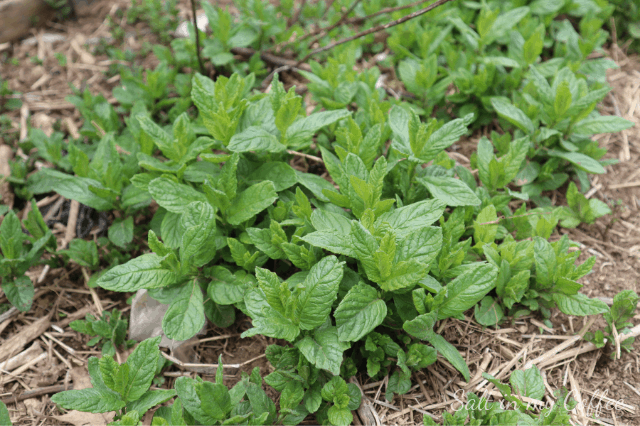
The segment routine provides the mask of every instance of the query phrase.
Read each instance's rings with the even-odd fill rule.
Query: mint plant
[[[69,325],[72,329],[79,332],[91,336],[95,336],[86,344],[89,346],[94,346],[102,341],[102,355],[115,356],[116,348],[122,345],[126,348],[133,346],[136,342],[132,340],[125,340],[128,327],[128,321],[122,318],[122,313],[116,309],[103,312],[102,317],[99,319],[88,313],[85,320],[78,320],[72,321]]]
[[[89,358],[88,368],[93,387],[80,390],[71,390],[58,393],[52,396],[52,401],[65,409],[96,413],[117,412],[112,425],[127,424],[137,425],[144,414],[150,409],[171,399],[178,393],[174,389],[149,390],[161,358],[158,346],[160,337],[144,340],[130,355],[125,363],[119,364],[108,354],[99,359],[95,357]]]
[[[604,347],[606,343],[614,341],[616,334],[620,335],[624,335],[633,324],[629,322],[636,310],[639,299],[637,294],[631,290],[624,290],[614,296],[612,305],[609,312],[605,313],[604,317],[607,323],[605,330],[597,330],[595,333],[591,332],[585,334],[585,339],[593,343],[600,348]],[[626,351],[631,352],[635,338],[631,337],[620,342],[620,347]],[[616,358],[615,350],[611,355],[612,360]]]
[[[41,262],[41,257],[46,250],[56,250],[56,239],[46,225],[34,199],[31,201],[31,209],[22,224],[13,210],[5,214],[0,225],[0,249],[2,253],[0,257],[0,276],[2,280],[1,287],[10,303],[24,313],[30,309],[35,292],[32,280],[24,273],[31,267]],[[28,233],[23,232],[24,228]]]

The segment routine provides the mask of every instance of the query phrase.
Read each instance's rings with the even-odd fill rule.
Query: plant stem
[[[204,67],[201,56],[200,51],[200,47],[199,30],[197,25],[196,12],[195,0],[190,0],[192,12],[192,20],[194,28],[195,34],[195,42],[196,54],[201,74],[204,74]]]
[[[403,17],[397,20],[386,23],[358,33],[352,36],[341,39],[323,47],[314,50],[308,54],[295,65],[298,66],[302,63],[306,62],[310,57],[322,52],[329,50],[339,45],[349,42],[367,35],[387,29],[401,24],[424,14],[452,0],[437,0],[436,2],[424,8]]]

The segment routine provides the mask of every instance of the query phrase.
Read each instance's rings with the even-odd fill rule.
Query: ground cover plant
[[[580,250],[567,236],[549,241],[557,226],[572,228],[612,212],[607,203],[586,197],[590,174],[604,173],[604,151],[590,136],[627,129],[632,123],[619,117],[602,116],[594,109],[609,91],[603,76],[609,62],[587,57],[607,40],[602,25],[614,9],[605,4],[580,9],[571,1],[561,5],[452,2],[427,15],[390,29],[385,43],[393,52],[383,61],[397,73],[407,96],[394,96],[380,86],[381,68],[356,69],[360,61],[382,51],[371,35],[317,54],[310,43],[296,42],[297,31],[309,31],[314,42],[350,35],[409,12],[396,2],[363,3],[356,1],[325,8],[324,3],[302,3],[298,11],[285,3],[239,2],[240,19],[234,19],[229,11],[202,3],[214,33],[197,46],[195,35],[152,49],[160,64],[153,70],[120,68],[121,86],[112,91],[119,107],[86,89],[70,99],[85,120],[78,139],[32,130],[22,148],[52,165],[31,173],[33,162],[17,160],[8,179],[25,200],[53,192],[100,212],[115,213],[105,235],[90,242],[77,238],[59,250],[35,202],[23,222],[8,208],[0,227],[2,289],[13,306],[28,311],[35,289],[24,271],[38,262],[78,264],[89,286],[126,294],[145,288],[155,300],[168,304],[161,328],[170,339],[185,340],[195,336],[207,319],[224,329],[242,315],[252,319],[244,338],[260,335],[279,340],[265,351],[274,371],[262,378],[256,370],[230,389],[224,383],[220,359],[215,383],[183,377],[169,390],[148,389],[164,364],[155,338],[142,342],[123,364],[114,360],[115,348],[124,343],[125,322],[117,311],[71,323],[73,329],[102,340],[102,358],[88,359],[93,389],[62,392],[51,399],[62,408],[94,413],[116,412],[114,424],[139,424],[145,412],[176,397],[172,405],[157,409],[152,424],[298,424],[311,414],[322,424],[350,424],[361,401],[361,390],[352,380],[357,376],[386,381],[386,401],[410,391],[414,374],[444,358],[467,381],[473,379],[463,355],[440,332],[440,325],[469,313],[484,327],[496,326],[533,313],[547,322],[555,309],[572,316],[604,315],[606,329],[585,336],[598,347],[615,341],[628,351],[634,338],[619,339],[629,332],[638,296],[630,290],[615,296],[612,306],[581,293],[579,280],[592,270],[594,256],[579,264]],[[483,424],[512,421],[528,424],[568,424],[567,406],[532,411],[519,396],[540,400],[541,373],[534,367],[512,373],[509,386],[490,375],[485,376],[513,406],[506,411],[471,394],[483,408],[444,416],[444,424]],[[301,71],[316,108],[310,108],[293,86],[286,91],[280,74],[301,64],[269,69],[261,51],[280,52],[293,51],[299,60],[312,53],[319,59]],[[469,168],[456,163],[446,150],[474,129],[494,121],[494,131],[479,140]],[[143,2],[129,18],[135,20],[147,14],[173,20],[156,2]],[[222,72],[213,79],[201,73],[196,52],[201,49],[204,60]],[[556,207],[544,192],[566,187],[567,206]],[[300,157],[317,164],[326,177],[291,166]],[[312,30],[318,19],[355,24]],[[279,392],[278,406],[264,393],[263,382]],[[247,62],[237,60],[248,47],[254,50]],[[280,13],[289,18],[289,24],[277,20]]]

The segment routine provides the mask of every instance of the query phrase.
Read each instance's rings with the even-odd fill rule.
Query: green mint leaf
[[[474,239],[478,247],[481,247],[485,244],[494,243],[498,228],[496,208],[493,204],[490,204],[482,209],[474,222]]]
[[[13,210],[10,210],[5,216],[0,227],[0,248],[4,257],[7,259],[16,259],[22,256],[23,244],[27,237],[23,234],[19,219]]]
[[[216,424],[217,420],[205,412],[202,407],[202,402],[198,395],[196,388],[198,382],[192,378],[186,377],[179,377],[175,382],[174,387],[176,391],[184,409],[196,420],[201,424]]]
[[[208,287],[207,292],[209,296],[215,303],[223,305],[230,305],[241,302],[248,287],[250,275],[246,275],[244,279],[238,274],[234,275],[227,269],[221,266],[214,266],[209,273],[212,279]]]
[[[487,264],[480,264],[468,270],[446,285],[447,295],[442,303],[438,308],[438,319],[441,320],[447,318],[456,316],[461,313],[472,307],[477,303],[491,290],[495,287],[498,270],[493,265]]]
[[[395,253],[395,261],[397,262],[414,260],[429,266],[439,253],[442,247],[442,228],[426,226],[406,235],[402,240],[398,241]]]
[[[533,134],[535,130],[533,122],[531,120],[524,112],[508,101],[502,98],[495,97],[491,99],[491,103],[494,108],[500,117],[506,120],[527,134]]]
[[[584,135],[590,135],[604,133],[614,133],[633,127],[633,122],[614,115],[609,116],[598,116],[593,118],[589,117],[577,123],[573,128],[573,133]]]
[[[231,399],[227,387],[221,384],[205,381],[196,384],[195,389],[200,400],[205,402],[202,406],[202,410],[210,417],[217,420],[223,420],[232,409]]]
[[[162,323],[162,328],[168,338],[176,340],[186,340],[192,337],[204,326],[205,319],[202,290],[195,279],[184,286],[180,292],[172,302],[165,314]]]
[[[470,373],[467,365],[464,359],[456,348],[448,342],[447,342],[445,338],[432,332],[427,337],[427,341],[454,366],[457,370],[461,372],[465,380],[469,381],[470,377]]]
[[[386,303],[378,297],[377,290],[371,286],[361,283],[351,288],[340,303],[334,313],[336,321],[338,336],[340,341],[358,341],[374,329],[383,322],[387,314],[387,310]]]
[[[304,173],[296,170],[298,182],[300,184],[312,192],[315,197],[322,201],[327,202],[330,200],[324,195],[324,191],[336,192],[332,184],[320,176],[309,173]]]
[[[330,407],[327,413],[329,421],[332,425],[348,425],[352,424],[353,420],[353,416],[351,412],[348,408],[340,408],[334,405]]]
[[[538,369],[535,365],[526,370],[515,370],[510,377],[510,382],[514,391],[523,396],[540,400],[545,396],[545,388],[542,376]]]
[[[180,252],[180,260],[183,267],[190,265],[201,267],[210,261],[215,255],[216,250],[215,235],[216,229],[215,214],[213,208],[207,203],[199,202],[189,203],[182,219],[182,225],[186,230],[182,237]]]
[[[233,202],[226,212],[228,222],[233,225],[238,225],[245,221],[250,219],[271,205],[278,197],[273,183],[269,181],[263,181],[263,182],[253,185],[240,193],[233,201]]]
[[[419,315],[414,319],[410,321],[405,321],[403,325],[403,329],[409,334],[422,340],[426,340],[430,337],[433,332],[433,328],[437,320],[437,312],[431,312],[431,313]]]
[[[424,143],[420,152],[414,152],[415,156],[423,162],[427,162],[432,160],[441,152],[459,140],[467,131],[467,125],[469,125],[473,119],[473,114],[469,114],[463,118],[460,118],[450,121],[431,134]]]
[[[569,85],[568,81],[564,80],[557,86],[555,95],[554,106],[555,120],[560,121],[564,116],[571,106],[572,102],[572,96]]]
[[[168,211],[175,213],[183,213],[190,203],[196,201],[206,202],[205,196],[188,185],[180,184],[167,178],[162,177],[152,180],[149,184],[149,192],[157,203]]]
[[[33,284],[30,278],[26,276],[20,276],[12,281],[5,281],[2,285],[2,289],[10,303],[22,312],[28,312],[32,304],[34,295],[35,293]]]
[[[232,325],[235,321],[235,308],[232,306],[218,304],[212,300],[207,300],[204,304],[204,311],[207,318],[211,321],[217,326],[221,328],[226,328]]]
[[[126,401],[136,401],[148,391],[155,373],[160,355],[159,347],[158,346],[161,339],[159,336],[154,338],[150,338],[140,343],[127,359],[126,364],[129,369],[128,379],[124,391],[124,396]]]
[[[160,233],[163,240],[166,245],[171,248],[177,248],[180,246],[185,229],[183,228],[181,219],[182,215],[179,213],[167,212],[162,219],[160,227]]]
[[[247,182],[252,183],[254,182],[269,181],[273,182],[276,191],[279,192],[291,187],[297,183],[297,176],[295,170],[285,162],[270,162],[264,164],[247,176]]]
[[[445,177],[426,176],[418,179],[419,182],[426,186],[429,191],[433,196],[449,206],[476,206],[481,204],[480,200],[470,188],[463,181],[453,178]]]
[[[498,301],[490,296],[485,296],[478,305],[475,306],[475,318],[482,326],[491,326],[499,324],[504,316],[503,310]]]
[[[544,289],[553,286],[553,278],[555,274],[557,266],[556,255],[554,250],[550,243],[541,237],[534,237],[534,261],[536,273],[536,282],[540,288]]]
[[[398,208],[391,212],[385,213],[376,219],[375,224],[376,227],[383,223],[388,223],[394,231],[397,237],[401,238],[410,233],[414,232],[419,228],[431,225],[441,217],[446,206],[441,200],[425,200],[403,207]]]
[[[311,114],[310,116],[297,120],[287,129],[286,138],[288,145],[295,149],[304,148],[310,144],[313,136],[318,130],[339,120],[347,117],[352,114],[346,109],[339,109],[341,110],[325,111]]]
[[[296,316],[299,322],[300,328],[304,330],[311,330],[319,326],[324,323],[330,312],[332,304],[336,299],[339,286],[343,276],[343,268],[344,262],[339,262],[335,256],[327,256],[312,267],[302,286],[302,291],[298,297],[298,303],[296,311]]]
[[[568,295],[561,293],[553,293],[553,299],[556,303],[560,311],[568,315],[584,316],[605,313],[609,312],[609,307],[602,301],[598,299],[592,299],[581,293],[578,293],[574,295]]]
[[[300,238],[315,247],[319,247],[334,253],[346,255],[352,257],[357,257],[352,247],[350,238],[349,237],[349,233],[346,234],[328,230],[326,231],[315,231]]]
[[[125,246],[133,241],[133,218],[134,217],[130,216],[124,219],[116,219],[108,229],[108,236],[109,240],[117,246],[124,248]]]
[[[174,389],[163,389],[161,390],[149,390],[137,400],[130,403],[126,406],[127,411],[136,411],[142,416],[150,409],[158,405],[168,401],[178,394]]]
[[[286,150],[286,146],[280,143],[277,138],[262,127],[252,126],[240,133],[235,134],[231,139],[227,148],[231,151],[240,153],[244,152],[255,151],[260,152],[264,151],[269,152],[280,152]]]
[[[105,289],[122,292],[131,292],[146,288],[157,288],[167,286],[176,282],[177,278],[175,273],[163,267],[161,263],[162,258],[155,254],[144,254],[122,265],[118,265],[104,273],[97,281],[97,285]]]
[[[105,189],[99,181],[93,179],[74,176],[59,172],[48,168],[44,168],[37,173],[48,182],[50,190],[57,192],[65,198],[75,200],[85,205],[100,211],[110,210],[114,208],[114,202],[117,195],[105,199],[93,193],[89,188]]]
[[[0,400],[0,424],[3,425],[12,426],[12,422],[11,422],[8,410],[6,406],[3,401],[2,403]]]
[[[183,154],[180,150],[178,144],[174,142],[173,137],[159,126],[150,118],[146,116],[140,115],[137,118],[141,128],[160,149],[166,157],[172,160],[179,161]]]
[[[274,422],[276,415],[276,407],[273,401],[268,397],[263,389],[258,385],[254,383],[248,383],[246,390],[246,395],[249,400],[254,417],[264,417],[264,421],[259,424],[270,424]]]
[[[122,400],[120,396],[114,393],[105,393],[93,388],[88,389],[64,391],[56,394],[51,397],[52,401],[61,407],[68,410],[76,410],[84,412],[97,413],[105,413],[111,411],[115,411],[119,410],[125,406],[125,401]]]
[[[335,375],[339,375],[343,357],[343,352],[349,347],[349,343],[339,342],[337,327],[326,325],[315,330],[313,337],[308,335],[295,344],[296,346],[309,362],[316,366],[317,368],[326,370]]]
[[[566,160],[575,166],[579,169],[591,173],[597,174],[601,174],[605,173],[605,170],[598,160],[593,159],[593,158],[581,153],[577,152],[563,152],[556,150],[551,149],[547,151],[549,155],[561,158]]]

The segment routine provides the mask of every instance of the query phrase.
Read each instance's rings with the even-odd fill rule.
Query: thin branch
[[[328,12],[332,7],[335,0],[329,0],[329,1],[323,14],[320,19],[320,20],[324,20],[325,19]]]
[[[381,25],[372,28],[358,33],[352,36],[339,40],[328,45],[314,50],[308,54],[295,65],[297,66],[306,61],[311,57],[319,53],[332,49],[337,46],[357,39],[373,33],[381,31],[401,24],[424,14],[452,0],[438,0],[427,7],[414,12],[394,21]]]
[[[311,46],[321,38],[325,36],[329,32],[340,25],[345,22],[348,16],[357,6],[361,0],[355,0],[349,9],[343,13],[339,20],[334,24],[328,27],[321,29],[319,34],[310,41],[307,45]],[[300,39],[299,41],[302,41],[309,37],[312,34],[308,34]]]
[[[307,154],[291,150],[287,150],[288,153],[296,156],[300,156],[307,159],[320,163],[324,164],[324,162],[322,158]]]
[[[311,31],[298,39],[290,41],[285,42],[268,49],[270,51],[278,51],[283,49],[294,43],[302,42],[312,36],[318,34],[320,35],[309,43],[311,45],[316,42],[318,38],[324,36],[327,33],[336,27],[344,22],[348,16],[353,10],[361,0],[355,0],[351,7],[346,11],[336,23],[324,28],[320,28],[314,31]],[[331,2],[325,11],[325,15],[323,15],[323,20],[327,12],[331,7],[334,1]]]
[[[379,11],[371,14],[364,17],[350,19],[346,22],[350,24],[362,22],[380,15],[385,14],[392,13],[401,10],[407,9],[426,2],[427,0],[419,0],[409,4],[401,6],[391,7],[386,8]]]
[[[195,45],[197,57],[198,62],[201,74],[204,74],[204,67],[201,56],[200,51],[200,43],[199,30],[197,25],[196,12],[195,0],[190,0],[192,12],[192,20],[194,28],[195,34]]]
[[[288,29],[292,27],[299,19],[303,9],[306,5],[307,0],[302,0],[300,6],[292,17],[288,23],[287,28]]]

